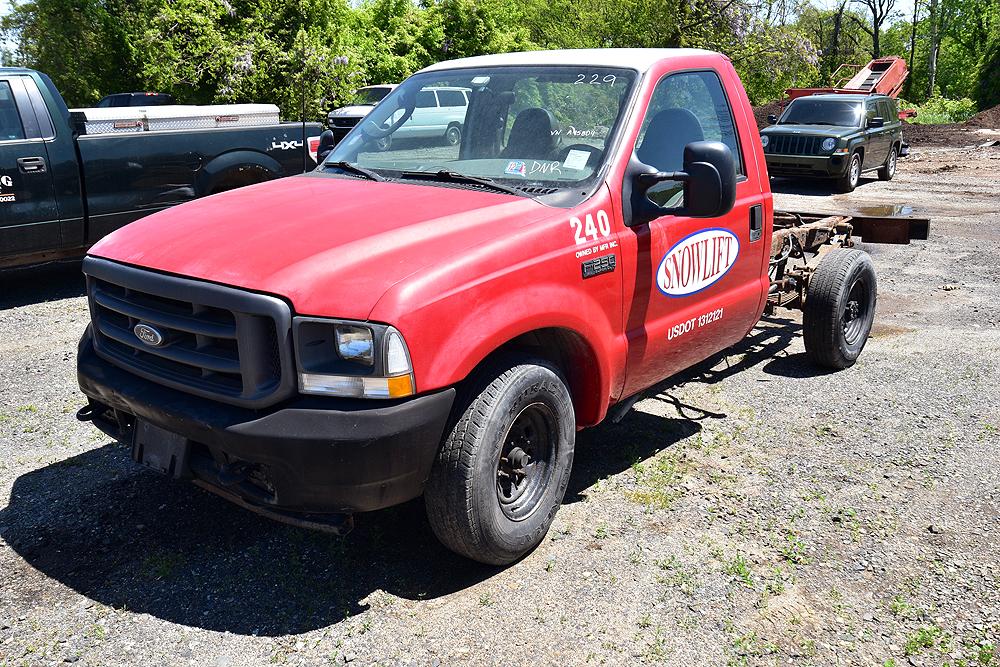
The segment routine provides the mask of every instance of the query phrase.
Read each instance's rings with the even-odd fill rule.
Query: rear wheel
[[[857,249],[837,248],[825,255],[809,281],[803,315],[803,336],[807,355],[813,362],[829,368],[842,369],[853,365],[863,349],[871,330],[876,305],[877,287],[874,267],[868,254]]]
[[[854,153],[851,157],[848,167],[844,175],[839,178],[837,182],[837,189],[842,193],[852,192],[858,185],[860,178],[862,166],[862,162],[860,153]]]
[[[883,181],[888,181],[892,179],[896,171],[898,155],[898,148],[894,145],[891,149],[885,163],[878,171],[878,178]]]
[[[562,501],[569,479],[575,445],[575,418],[570,394],[559,372],[545,361],[537,360],[501,365],[479,375],[442,445],[425,490],[425,503],[429,522],[438,539],[450,549],[468,558],[492,565],[506,565],[520,558],[541,543]]]
[[[460,126],[453,124],[447,128],[445,138],[447,145],[452,146],[456,146],[461,142],[462,136],[462,130]]]

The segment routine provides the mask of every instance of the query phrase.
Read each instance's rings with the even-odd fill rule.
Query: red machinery
[[[871,60],[867,65],[841,64],[830,78],[839,82],[833,87],[789,88],[785,92],[789,100],[809,95],[838,93],[849,94],[881,94],[896,98],[901,90],[909,72],[905,60],[897,56],[890,56]],[[915,115],[913,111],[900,111],[900,118]],[[845,75],[841,74],[845,70],[849,72]]]

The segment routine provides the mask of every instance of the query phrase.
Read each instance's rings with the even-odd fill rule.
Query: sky
[[[0,0],[0,17],[5,16],[10,11],[11,5],[10,0]],[[0,47],[7,46],[6,41],[0,41]]]

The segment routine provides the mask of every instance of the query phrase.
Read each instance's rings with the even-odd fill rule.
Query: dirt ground
[[[1000,666],[1000,273],[1000,149],[915,148],[891,184],[867,180],[853,194],[832,196],[827,187],[775,181],[777,205],[786,209],[844,211],[905,205],[932,219],[931,241],[870,248],[880,277],[877,325],[859,364],[839,373],[820,373],[805,361],[796,316],[770,318],[741,344],[655,391],[623,420],[580,433],[571,488],[549,536],[532,555],[506,569],[483,568],[448,553],[431,536],[418,503],[360,517],[355,532],[342,539],[269,522],[197,489],[135,468],[125,450],[72,416],[81,403],[74,376],[75,344],[88,316],[76,264],[0,276],[0,665],[322,665],[900,665]]]

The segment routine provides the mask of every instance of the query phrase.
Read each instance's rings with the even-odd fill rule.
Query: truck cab
[[[87,247],[109,232],[146,215],[202,196],[303,171],[315,166],[314,153],[320,130],[319,124],[280,123],[275,105],[168,106],[156,105],[148,107],[123,106],[70,111],[48,75],[31,69],[0,68],[0,269],[83,255]],[[267,106],[269,114],[247,113]]]
[[[890,180],[895,174],[897,161],[903,150],[902,127],[895,98],[884,95],[830,93],[804,96],[793,99],[781,115],[768,118],[774,124],[760,132],[768,169],[771,176],[833,179],[839,191],[850,192],[856,188],[863,173],[877,171],[880,180]]]
[[[82,187],[75,149],[69,130],[69,112],[61,98],[50,94],[54,88],[47,76],[27,69],[0,68],[0,267],[4,258],[83,244],[83,223],[85,216],[82,198]]]
[[[386,96],[312,173],[175,207],[116,231],[92,248],[84,262],[92,320],[79,345],[79,382],[88,402],[78,416],[131,446],[134,460],[281,521],[339,532],[349,529],[354,515],[424,496],[430,526],[446,547],[493,565],[513,562],[541,542],[568,485],[577,430],[603,421],[612,407],[738,341],[754,326],[775,290],[769,271],[800,294],[808,273],[783,272],[797,232],[789,226],[773,237],[773,213],[764,155],[749,101],[728,58],[702,50],[602,49],[514,53],[438,63],[412,76]],[[865,342],[874,312],[874,275],[857,250],[845,251],[840,292],[811,302],[832,304],[832,314],[807,335],[807,349],[837,368],[853,364]],[[461,142],[392,141],[416,115],[422,95],[440,90],[463,91]],[[798,244],[850,226],[839,218],[811,222]]]

